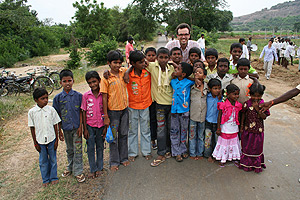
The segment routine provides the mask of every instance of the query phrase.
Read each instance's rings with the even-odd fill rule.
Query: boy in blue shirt
[[[82,94],[76,91],[72,90],[73,82],[74,84],[73,74],[71,70],[65,69],[60,72],[60,83],[63,87],[63,91],[55,96],[53,100],[53,106],[61,118],[61,123],[59,123],[59,137],[61,141],[65,140],[66,144],[66,149],[68,161],[68,165],[67,169],[63,172],[62,177],[67,177],[73,173],[79,183],[84,182],[85,178],[83,172],[82,146],[82,112],[80,108],[82,101]]]
[[[205,126],[205,137],[204,141],[205,145],[204,152],[204,157],[208,158],[208,162],[213,162],[212,155],[213,151],[217,141],[217,137],[216,133],[217,129],[217,122],[218,114],[217,103],[222,101],[222,98],[219,98],[221,93],[221,81],[217,79],[214,78],[209,80],[208,85],[209,91],[210,91],[207,95],[207,108]]]
[[[176,156],[176,161],[180,163],[183,159],[182,157],[186,158],[188,157],[186,144],[188,128],[189,120],[190,96],[191,87],[195,82],[185,78],[190,76],[193,72],[193,68],[189,63],[182,62],[175,70],[174,74],[177,78],[171,80],[171,85],[174,91],[172,100],[171,113],[171,131],[170,129],[171,148],[172,156]]]

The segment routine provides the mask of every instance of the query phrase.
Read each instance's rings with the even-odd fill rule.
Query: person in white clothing
[[[269,79],[271,74],[273,62],[274,56],[275,58],[275,60],[278,61],[278,57],[277,56],[275,47],[271,44],[273,44],[273,40],[271,38],[268,43],[263,49],[263,50],[260,55],[259,60],[264,56],[264,67],[265,75],[268,81]]]
[[[288,44],[285,50],[284,57],[285,62],[283,66],[284,66],[286,69],[289,64],[290,59],[291,61],[290,55],[291,57],[293,47],[292,44],[292,42],[288,41],[287,44]]]
[[[245,58],[249,59],[249,54],[247,46],[245,44],[245,39],[244,38],[240,38],[239,41],[239,43],[241,43],[243,47],[243,52],[240,58]]]
[[[203,55],[205,55],[205,41],[204,34],[201,34],[201,36],[197,41],[198,44],[199,42],[200,48],[201,50]]]

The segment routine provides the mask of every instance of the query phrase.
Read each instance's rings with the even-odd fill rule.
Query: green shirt
[[[228,74],[237,74],[238,72],[236,65],[236,63],[234,66],[233,61],[231,61],[230,64]],[[250,69],[249,69],[248,73],[253,74],[257,74],[256,70],[250,65]]]

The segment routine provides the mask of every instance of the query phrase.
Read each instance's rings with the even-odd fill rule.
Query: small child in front
[[[90,167],[90,172],[88,176],[90,178],[94,178],[99,176],[102,174],[103,166],[103,158],[104,142],[104,138],[106,134],[106,130],[104,124],[102,116],[103,114],[103,108],[102,95],[100,92],[100,87],[99,85],[101,80],[98,72],[94,71],[90,71],[86,73],[85,78],[91,90],[90,90],[83,94],[81,108],[83,111],[83,119],[84,137],[87,141],[87,149],[88,159]],[[95,156],[95,145],[96,147],[96,159]]]
[[[226,87],[227,99],[223,102],[218,103],[218,108],[219,112],[218,117],[218,121],[216,134],[219,136],[217,142],[217,143],[212,155],[216,160],[220,160],[220,165],[222,168],[228,159],[230,161],[235,160],[240,160],[240,147],[238,135],[239,129],[239,122],[238,120],[239,112],[242,108],[242,104],[240,104],[237,100],[239,96],[239,89],[235,84],[231,84]]]
[[[79,183],[85,182],[85,177],[83,173],[82,143],[82,112],[80,108],[82,100],[82,94],[72,89],[74,83],[73,74],[71,70],[65,69],[60,72],[60,82],[63,88],[63,91],[55,96],[53,100],[53,106],[61,118],[63,120],[59,124],[59,136],[62,142],[64,139],[66,144],[66,149],[68,161],[68,165],[67,169],[63,172],[62,177],[67,177],[73,173]]]
[[[202,66],[198,66],[194,72],[194,75],[195,79],[199,79],[200,84],[198,85],[193,85],[191,89],[190,106],[190,119],[189,144],[189,148],[190,158],[194,160],[203,159],[204,145],[204,136],[205,124],[206,108],[207,106],[206,101],[206,97],[208,92],[208,88],[206,82],[205,84],[204,80],[206,77],[207,72],[205,68]],[[196,62],[194,65],[194,69],[196,67],[195,66]]]
[[[265,90],[265,86],[261,85],[257,81],[250,86],[250,99],[244,103],[242,110],[241,109],[242,115],[241,126],[240,128],[242,132],[241,136],[241,140],[242,152],[239,167],[241,169],[248,171],[262,172],[262,168],[266,168],[264,161],[263,147],[264,139],[264,121],[270,114],[269,110],[262,112],[260,111],[259,104],[265,103],[262,97]]]
[[[122,66],[123,58],[122,54],[118,51],[112,49],[107,55],[108,64],[110,68],[109,72],[110,72],[108,79],[104,78],[100,84],[100,92],[102,93],[103,101],[104,123],[105,127],[110,125],[114,137],[114,141],[109,144],[110,150],[110,167],[111,171],[116,171],[119,169],[119,165],[127,166],[130,164],[128,160],[128,139],[129,121],[127,91],[126,92],[127,85],[123,78],[125,73],[127,69]]]
[[[188,157],[186,144],[188,128],[189,120],[190,100],[190,96],[191,86],[194,85],[194,81],[187,79],[193,72],[193,67],[189,64],[183,61],[175,70],[174,75],[176,78],[171,80],[171,85],[174,91],[172,99],[171,116],[171,132],[170,130],[171,147],[172,157],[173,155],[178,163],[184,160],[182,159]]]
[[[58,184],[57,169],[57,163],[56,152],[58,145],[58,129],[57,124],[61,121],[58,114],[53,107],[47,105],[48,103],[48,92],[44,89],[38,88],[34,90],[33,95],[34,101],[38,104],[30,109],[28,113],[28,125],[30,128],[35,148],[39,153],[39,164],[44,188],[51,182],[51,184]]]
[[[221,96],[221,81],[217,79],[210,79],[208,83],[209,92],[207,95],[207,101],[206,99],[207,105],[207,109],[205,121],[205,137],[204,142],[205,146],[204,151],[204,157],[208,158],[208,162],[213,162],[212,155],[213,150],[217,141],[217,137],[216,133],[217,127],[218,114],[217,103],[222,101]]]
[[[139,153],[138,134],[138,130],[140,127],[140,135],[141,133],[140,142],[140,146],[142,155],[144,156],[146,160],[150,160],[152,158],[151,153],[151,147],[150,142],[151,140],[150,123],[149,107],[152,103],[151,92],[151,76],[149,72],[145,70],[146,66],[145,56],[141,51],[135,50],[130,53],[129,57],[130,63],[133,67],[133,70],[129,74],[129,82],[127,86],[129,105],[129,121],[128,146],[128,155],[129,161],[134,162]]]

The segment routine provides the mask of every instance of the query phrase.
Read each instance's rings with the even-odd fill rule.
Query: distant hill
[[[251,31],[263,30],[267,29],[268,30],[274,30],[272,29],[279,30],[281,29],[286,30],[290,30],[294,29],[294,24],[300,21],[300,0],[296,0],[294,1],[290,1],[278,4],[273,6],[269,9],[265,8],[260,11],[254,12],[254,13],[238,17],[234,17],[231,23],[233,30],[238,31],[246,31],[253,30]]]

